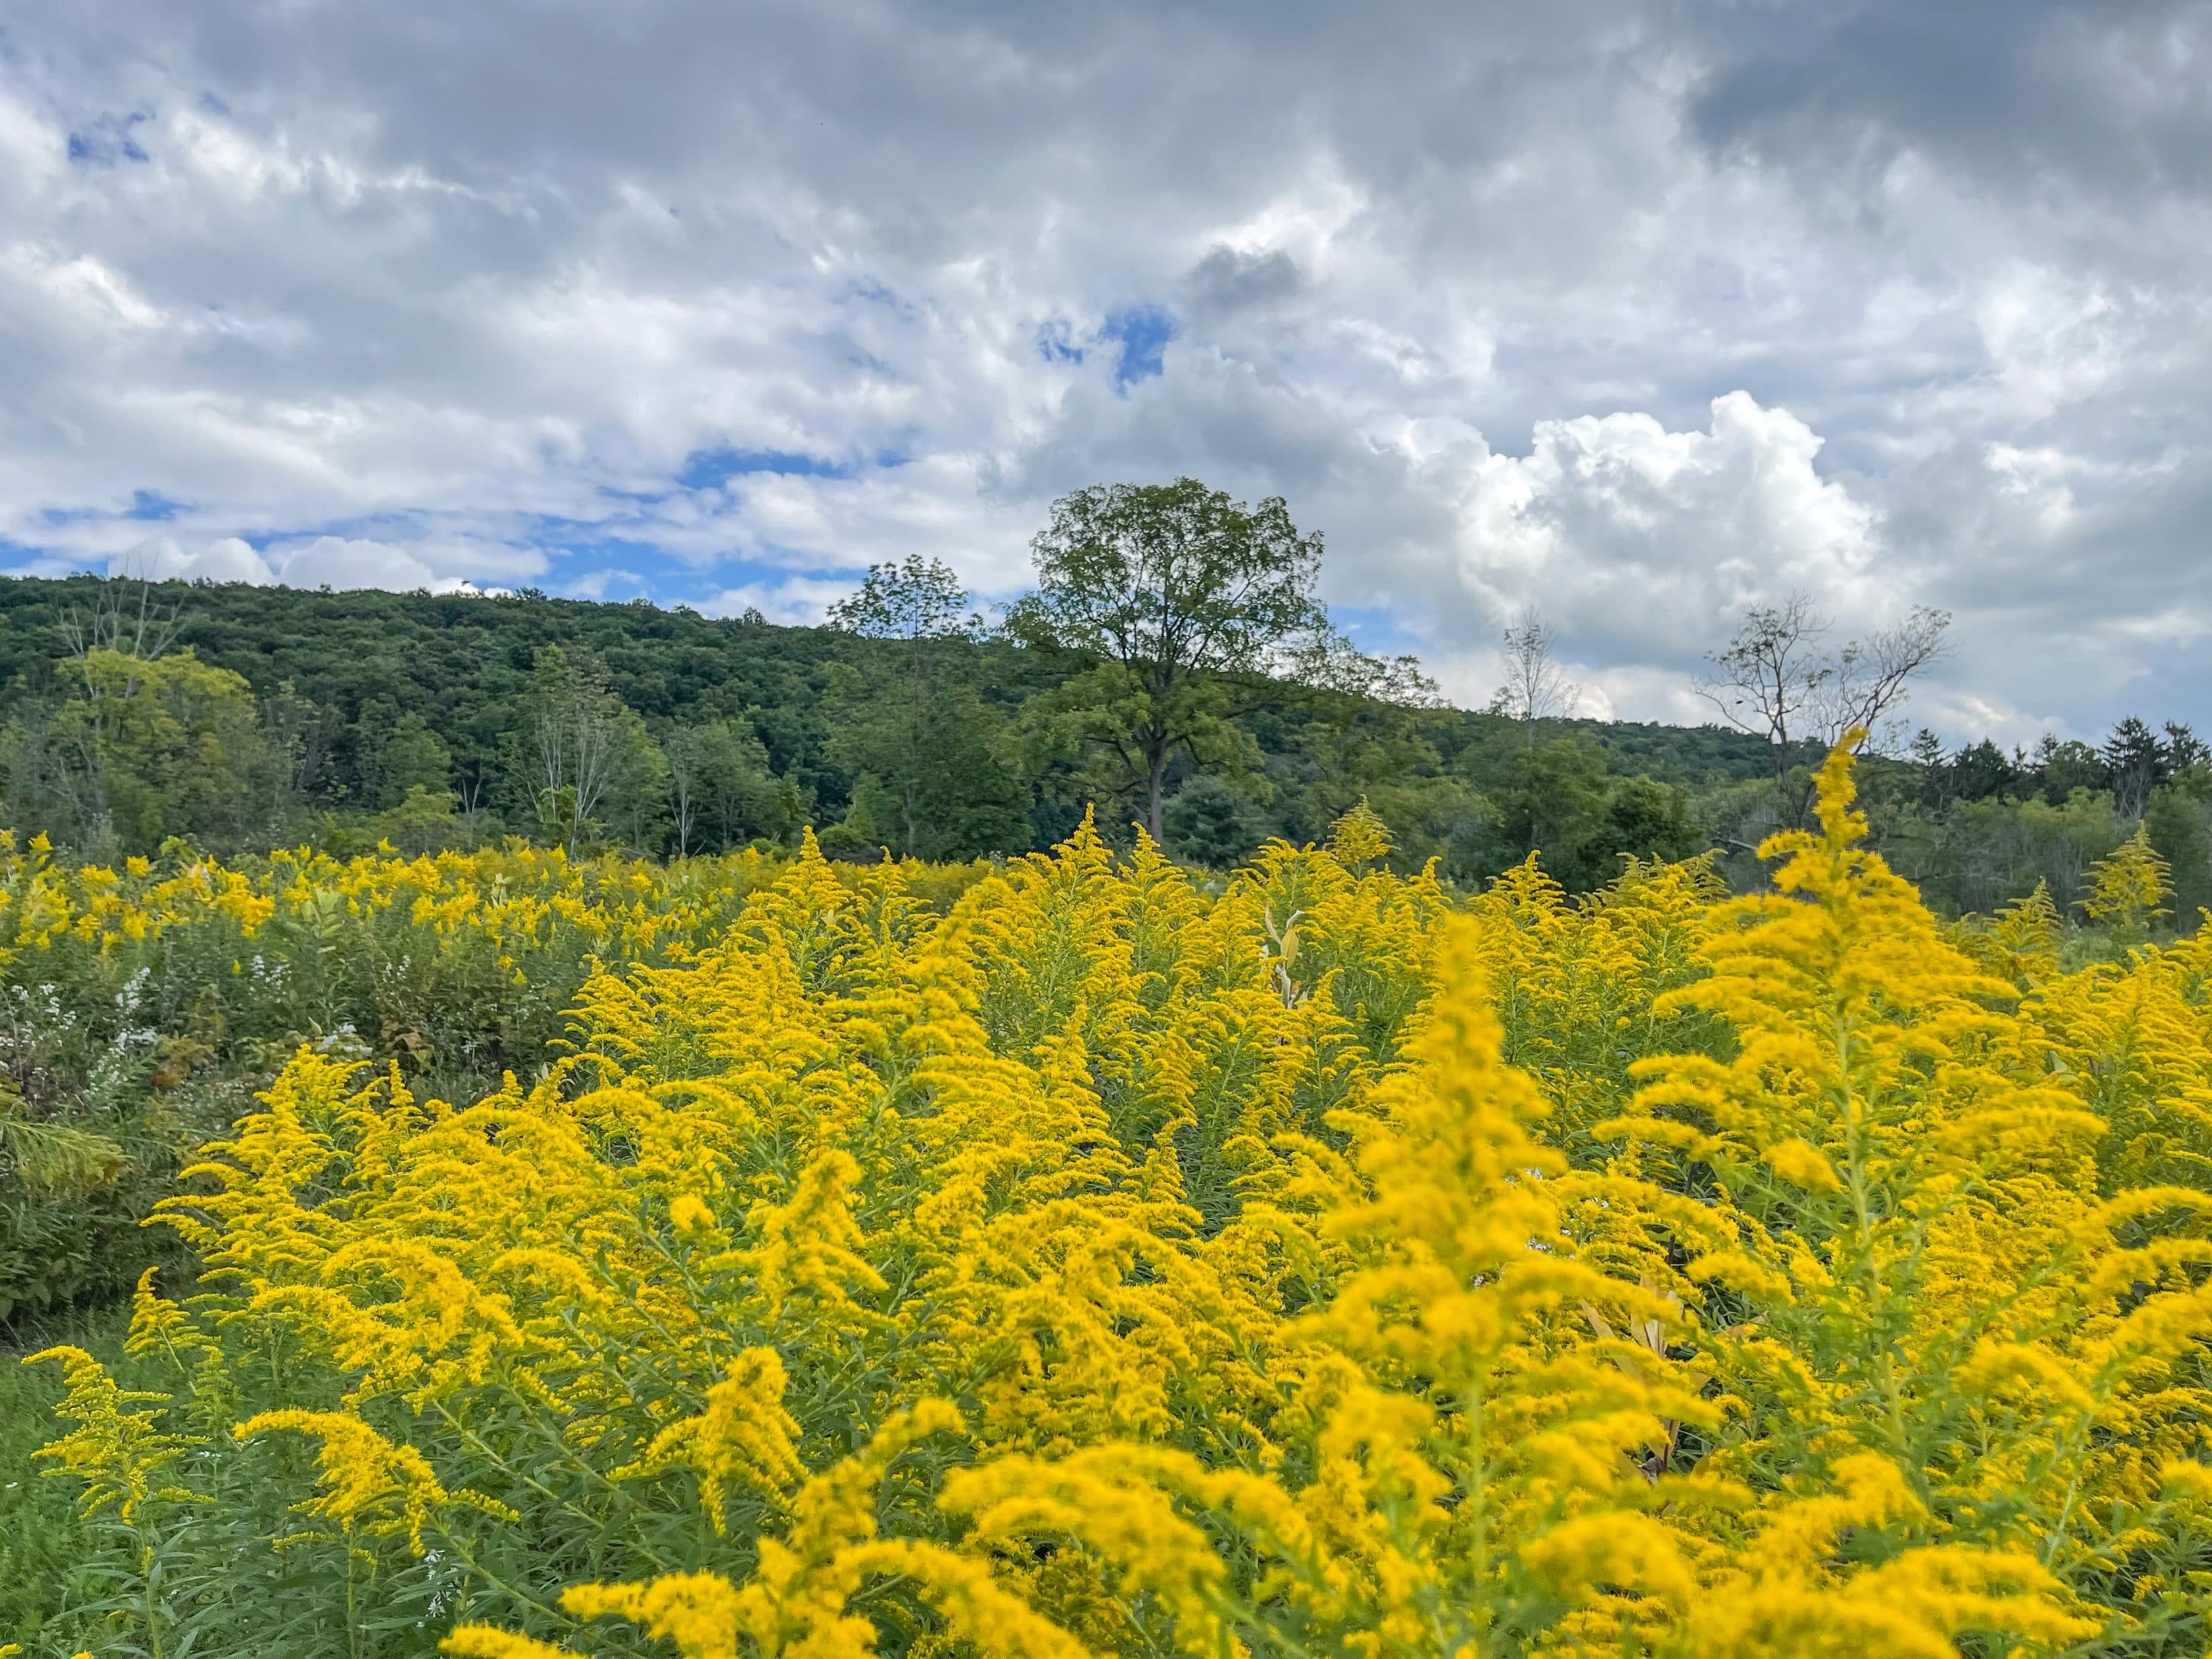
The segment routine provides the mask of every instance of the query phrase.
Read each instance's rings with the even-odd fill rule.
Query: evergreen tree
[[[2212,764],[2212,749],[2195,734],[2191,726],[2185,723],[2169,720],[2163,723],[2160,755],[2165,771],[2169,776]]]
[[[1946,769],[1952,798],[1966,800],[1980,800],[2002,797],[2015,791],[2019,779],[2012,760],[1991,739],[1984,738],[1978,743],[1961,749],[1951,758]]]
[[[2102,747],[2099,756],[2105,767],[2117,809],[2126,819],[2140,819],[2152,793],[2166,778],[2166,754],[2157,736],[2144,720],[2132,716],[2120,721]]]

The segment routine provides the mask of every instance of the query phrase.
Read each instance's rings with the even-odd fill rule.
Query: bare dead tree
[[[477,846],[482,839],[483,818],[488,810],[489,788],[482,762],[477,762],[460,774],[458,781],[459,805],[470,846]]]
[[[161,600],[152,580],[126,572],[97,582],[88,606],[71,605],[63,615],[58,625],[73,658],[81,663],[96,650],[107,650],[143,662],[158,659],[173,643],[181,625],[181,599]]]
[[[1949,613],[1917,605],[1903,622],[1844,647],[1817,708],[1820,741],[1830,747],[1850,729],[1864,729],[1876,747],[1887,748],[1893,739],[1886,729],[1906,699],[1911,678],[1947,653]]]
[[[1521,721],[1527,740],[1533,744],[1537,720],[1563,717],[1573,709],[1579,699],[1579,688],[1568,679],[1554,658],[1555,635],[1533,607],[1518,611],[1509,622],[1504,635],[1506,678],[1492,700],[1489,710]]]
[[[595,665],[564,661],[559,679],[541,695],[535,722],[539,778],[544,799],[553,806],[556,818],[565,816],[564,841],[570,857],[577,855],[592,818],[604,802],[613,775],[617,737],[618,704]]]
[[[1729,645],[1708,655],[1711,671],[1699,678],[1696,688],[1730,726],[1768,741],[1773,761],[1778,805],[1785,823],[1802,823],[1811,799],[1810,781],[1793,783],[1790,771],[1802,750],[1826,750],[1854,728],[1876,734],[1905,701],[1912,677],[1944,654],[1949,613],[1917,606],[1904,622],[1830,652],[1824,647],[1832,623],[1802,593],[1792,593],[1778,605],[1749,606]]]
[[[270,805],[273,821],[282,823],[290,810],[310,800],[328,765],[335,736],[335,716],[331,710],[299,694],[294,684],[288,679],[260,700],[261,729],[276,764],[270,769],[271,793]]]
[[[1765,739],[1784,755],[1802,733],[1799,718],[1817,694],[1827,671],[1820,644],[1829,626],[1803,594],[1792,594],[1780,605],[1748,606],[1738,630],[1725,647],[1707,654],[1711,671],[1700,676],[1696,688],[1732,726]]]
[[[678,841],[677,855],[680,859],[690,855],[690,843],[697,817],[698,750],[696,729],[686,726],[672,732],[662,745],[670,773],[672,812]]]

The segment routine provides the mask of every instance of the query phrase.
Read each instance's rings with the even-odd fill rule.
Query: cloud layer
[[[2205,556],[2212,8],[2136,0],[1632,3],[1091,8],[866,3],[349,8],[94,0],[27,13],[0,38],[0,566],[125,568],[307,586],[543,587],[807,618],[873,559],[938,553],[990,596],[1014,592],[1052,495],[1087,482],[1193,473],[1246,495],[1279,493],[1329,540],[1329,592],[1375,643],[1420,648],[1464,697],[1486,694],[1504,616],[1540,605],[1599,706],[1624,715],[1696,717],[1688,677],[1741,604],[1802,588],[1858,629],[1929,603],[1955,612],[1959,647],[1917,711],[1957,736],[2096,729],[2123,711],[2200,717],[2212,583]]]

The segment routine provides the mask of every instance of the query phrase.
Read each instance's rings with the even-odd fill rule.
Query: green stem
[[[506,1582],[479,1562],[468,1547],[463,1535],[440,1526],[439,1534],[471,1573],[514,1602],[563,1626],[573,1626],[574,1622],[565,1613]]]
[[[1869,1310],[1878,1329],[1883,1328],[1887,1287],[1875,1259],[1876,1237],[1866,1163],[1866,1127],[1850,1079],[1851,1026],[1848,1014],[1838,1012],[1835,1020],[1834,1038],[1846,1134],[1847,1189],[1853,1209],[1855,1241]],[[1923,1504],[1931,1497],[1917,1460],[1911,1454],[1892,1342],[1885,1334],[1875,1362],[1875,1382],[1885,1406],[1893,1454],[1905,1471]]]
[[[155,1553],[152,1541],[139,1534],[140,1539],[140,1564],[143,1606],[151,1659],[163,1659],[164,1653],[160,1632],[158,1609],[154,1593],[151,1577]]]

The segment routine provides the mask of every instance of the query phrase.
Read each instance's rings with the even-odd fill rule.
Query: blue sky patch
[[[112,167],[126,161],[141,163],[149,161],[149,155],[133,138],[131,128],[150,118],[148,112],[134,112],[125,115],[104,115],[85,128],[71,131],[67,141],[67,155],[71,161]]]
[[[726,447],[692,452],[674,480],[682,489],[695,490],[721,487],[732,477],[747,474],[763,473],[842,478],[851,476],[849,467],[819,458],[787,452],[741,450]]]
[[[133,491],[131,505],[124,516],[135,520],[161,522],[173,520],[184,509],[185,504],[169,499],[155,492],[141,489]]]
[[[1388,606],[1334,605],[1329,607],[1332,618],[1362,650],[1383,655],[1419,652],[1426,642],[1410,630],[1403,617]]]
[[[1046,362],[1062,362],[1080,364],[1085,359],[1085,349],[1075,341],[1073,326],[1067,319],[1056,318],[1042,325],[1038,330],[1036,343],[1040,358]]]
[[[1115,375],[1116,386],[1124,388],[1139,380],[1163,374],[1164,347],[1179,331],[1174,317],[1164,309],[1149,305],[1133,307],[1109,314],[1101,331],[1101,338],[1119,343],[1120,350]]]

